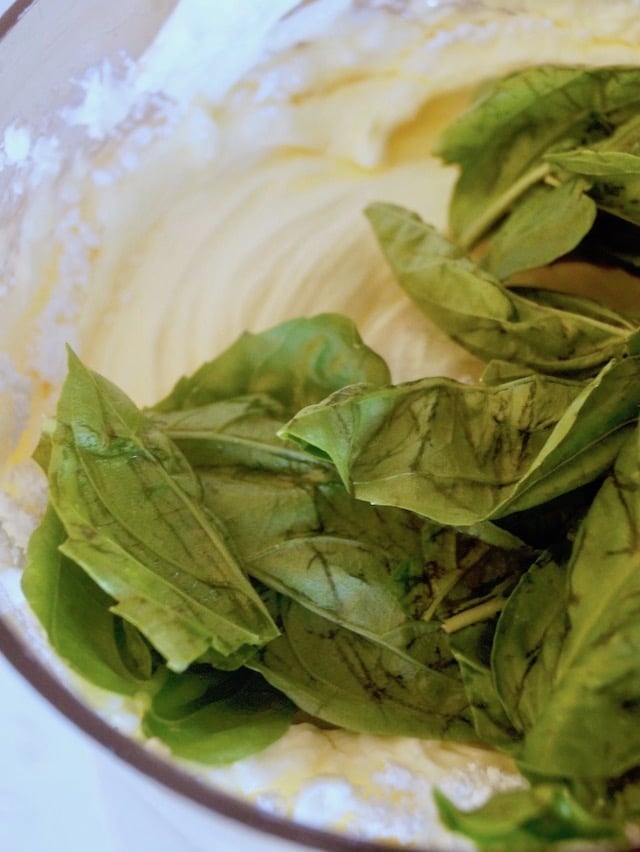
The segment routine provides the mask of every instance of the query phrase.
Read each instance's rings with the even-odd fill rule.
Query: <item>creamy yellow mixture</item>
[[[20,611],[16,569],[45,497],[40,478],[29,459],[44,412],[51,410],[65,370],[64,342],[69,342],[91,367],[109,376],[143,406],[165,394],[177,378],[218,353],[246,329],[261,330],[289,317],[338,310],[356,319],[364,339],[390,362],[396,381],[427,374],[474,375],[478,366],[417,314],[393,282],[361,211],[372,200],[393,201],[417,210],[426,220],[444,228],[448,197],[455,175],[428,156],[438,133],[466,103],[477,82],[523,65],[542,62],[637,63],[640,58],[640,2],[546,0],[442,3],[431,0],[329,0],[313,3],[185,0],[142,60],[116,81],[103,72],[87,76],[83,101],[67,110],[66,119],[87,143],[71,158],[51,140],[39,140],[18,124],[5,131],[0,163],[12,171],[19,212],[0,232],[0,251],[6,263],[0,286],[0,567],[0,609]],[[455,843],[434,825],[428,789],[436,781],[460,804],[476,805],[494,789],[520,783],[507,761],[482,751],[319,731],[304,724],[261,755],[207,775],[272,810],[299,819],[403,843]]]

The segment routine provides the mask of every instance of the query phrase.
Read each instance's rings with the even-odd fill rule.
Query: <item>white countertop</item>
[[[12,667],[4,657],[0,657],[0,749],[3,770],[0,774],[0,848],[5,852],[81,852],[124,852],[111,829],[96,758],[97,746],[65,719],[34,690]]]

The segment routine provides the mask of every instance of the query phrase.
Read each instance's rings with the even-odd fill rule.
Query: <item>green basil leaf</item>
[[[619,312],[598,301],[583,296],[551,290],[538,289],[529,287],[518,287],[516,292],[531,302],[571,314],[576,314],[603,324],[617,327],[631,333],[636,331],[640,325],[639,317],[628,312]]]
[[[587,841],[613,841],[617,844],[625,844],[624,832],[615,821],[592,814],[575,800],[566,786],[559,784],[541,784],[529,789],[518,789],[494,794],[484,806],[469,812],[460,810],[439,790],[433,792],[440,818],[446,827],[470,838],[481,848],[489,849],[493,852],[532,849],[544,850],[561,843],[576,840],[583,844]]]
[[[498,359],[528,366],[530,370],[558,375],[583,374],[588,371],[594,372],[609,360],[627,355],[631,332],[626,328],[583,313],[576,313],[531,300],[503,286],[497,279],[468,258],[461,251],[415,214],[395,205],[377,203],[367,208],[367,215],[373,226],[383,251],[399,283],[425,315],[473,354],[487,361]]]
[[[534,375],[501,385],[463,385],[447,379],[428,379],[382,389],[351,388],[334,395],[321,404],[304,409],[282,430],[284,435],[331,458],[347,488],[358,498],[376,504],[401,507],[446,525],[469,526],[538,506],[598,478],[613,461],[628,432],[635,424],[640,403],[640,358],[636,356],[608,364],[595,379],[583,384]]]
[[[201,486],[179,450],[158,431],[122,392],[86,368],[70,353],[69,374],[60,396],[49,467],[50,496],[69,536],[61,550],[80,565],[119,603],[112,610],[137,626],[175,669],[180,671],[211,648],[225,656],[264,643],[277,635],[277,629],[241,568],[224,530],[206,513],[201,503]]]
[[[626,222],[636,226],[640,225],[640,176],[633,174],[609,178],[604,182],[594,182],[590,194],[598,208]]]
[[[144,733],[150,737],[156,737],[168,746],[173,754],[181,758],[210,765],[224,765],[261,751],[282,736],[291,724],[296,708],[288,699],[268,684],[259,674],[246,670],[221,673],[207,666],[200,665],[179,674],[170,673],[153,698],[150,708],[145,712],[142,723]]]
[[[507,753],[516,749],[519,737],[506,712],[496,688],[492,675],[490,659],[495,624],[493,620],[470,626],[453,634],[451,638],[452,651],[460,667],[462,677],[471,706],[476,731],[480,740],[487,745],[491,745]]]
[[[276,437],[277,422],[271,419],[273,404],[263,398],[246,397],[155,417],[196,467],[202,484],[204,502],[214,516],[221,520],[232,538],[248,573],[265,585],[288,596],[321,615],[363,635],[377,637],[401,627],[409,618],[444,619],[474,604],[476,596],[488,597],[489,590],[522,569],[520,551],[523,543],[513,541],[506,532],[495,530],[506,550],[481,546],[478,553],[456,533],[451,533],[454,559],[448,560],[445,530],[438,528],[424,533],[425,523],[413,514],[389,507],[377,507],[351,497],[341,484],[333,466]]]
[[[581,147],[570,150],[546,155],[546,160],[566,170],[578,175],[592,177],[613,178],[630,175],[640,176],[640,156],[629,152],[608,150],[604,148],[590,148]]]
[[[582,390],[581,384],[536,375],[497,387],[466,385],[447,379],[427,379],[382,389],[351,388],[330,397],[322,404],[304,409],[283,429],[286,436],[331,457],[347,489],[358,498],[376,504],[404,507],[444,525],[466,527],[493,516],[500,505],[507,501],[541,453],[561,415]]]
[[[265,585],[291,597],[315,611],[354,630],[378,636],[404,624],[409,616],[402,601],[408,590],[394,578],[410,564],[422,565],[420,521],[408,513],[391,508],[377,508],[348,496],[333,466],[276,437],[282,422],[273,419],[273,404],[258,397],[244,397],[156,417],[156,421],[185,453],[195,467],[203,487],[203,503],[212,515],[220,520],[232,539],[246,571]]]
[[[496,688],[511,722],[520,733],[530,731],[549,700],[557,669],[558,658],[569,627],[566,611],[568,596],[567,569],[546,558],[534,564],[521,580],[509,598],[499,618],[495,633],[491,655],[491,664]]]
[[[308,611],[292,601],[282,597],[273,599],[274,616],[282,628],[282,635],[258,651],[248,664],[289,697],[304,711],[327,722],[350,730],[382,735],[403,735],[462,741],[475,740],[466,696],[445,635],[436,624],[416,623],[413,630],[404,631],[404,644],[396,641],[396,648],[372,641]]]
[[[450,225],[455,238],[463,247],[470,247],[489,231],[523,193],[548,175],[551,166],[544,159],[548,153],[572,148],[605,138],[637,112],[640,101],[640,70],[632,67],[575,67],[542,65],[518,71],[486,88],[482,96],[443,133],[434,152],[446,162],[460,164],[460,175],[454,191],[450,209]]]
[[[552,686],[533,725],[526,735],[520,761],[527,771],[548,775],[589,778],[616,777],[640,764],[640,734],[637,723],[637,709],[640,704],[640,549],[637,538],[640,521],[640,470],[638,433],[637,429],[624,444],[612,473],[604,482],[579,530],[568,567],[569,577],[567,616],[570,626],[557,661]]]
[[[500,280],[504,280],[518,272],[546,265],[575,249],[594,224],[597,209],[595,202],[584,193],[585,182],[573,179],[556,187],[542,185],[532,188],[518,203],[505,222],[492,236],[487,254],[482,257],[482,265]]]
[[[153,415],[153,421],[180,449],[194,468],[236,466],[249,469],[268,471],[275,475],[309,471],[320,480],[334,478],[331,464],[321,465],[318,460],[295,445],[288,444],[278,437],[278,432],[287,416],[280,405],[267,397],[253,395],[218,401],[194,408]]]
[[[146,682],[152,678],[157,664],[151,649],[138,633],[109,610],[115,602],[80,567],[59,551],[67,536],[64,527],[50,505],[28,544],[27,563],[21,579],[22,589],[31,608],[45,631],[50,644],[57,654],[73,671],[100,688],[121,694],[132,695],[147,688]]]
[[[621,123],[610,127],[608,133],[602,138],[592,140],[590,144],[583,143],[569,150],[549,153],[544,159],[570,172],[591,177],[605,177],[623,174],[640,173],[637,156],[640,152],[640,115],[635,113]]]
[[[640,120],[636,116],[619,127],[606,139],[589,147],[581,146],[568,151],[550,154],[546,158],[553,166],[571,174],[588,178],[592,185],[589,193],[599,208],[636,225],[640,224]]]
[[[289,417],[303,406],[315,402],[344,385],[362,381],[385,385],[389,380],[389,372],[384,360],[365,345],[352,321],[337,314],[323,314],[315,317],[290,320],[258,334],[245,333],[230,347],[215,359],[202,365],[193,375],[180,379],[169,395],[154,407],[156,411],[169,411],[195,407],[240,396],[262,394],[280,403]]]
[[[186,450],[190,460],[209,461],[210,467],[197,467],[204,491],[204,502],[231,534],[248,572],[270,588],[288,596],[316,612],[362,634],[376,637],[400,627],[409,618],[433,618],[447,594],[455,586],[457,598],[469,598],[460,581],[476,563],[463,556],[451,580],[438,553],[442,545],[432,545],[441,530],[436,530],[431,543],[423,531],[424,522],[411,513],[389,507],[377,507],[351,497],[340,482],[332,465],[326,464],[292,444],[268,444],[274,460],[267,466],[250,451],[245,459],[238,456],[238,466],[222,467],[229,454],[222,443],[217,456],[203,429],[202,438],[193,438]],[[234,433],[251,432],[252,423],[234,419],[229,424]],[[477,569],[478,585],[487,586],[486,572]],[[200,452],[197,448],[199,439],[208,444],[210,450]],[[204,414],[208,407],[192,410]],[[495,566],[502,561],[485,559]],[[172,425],[168,434],[177,437]],[[451,614],[451,605],[441,611]],[[179,446],[186,447],[178,435]]]
[[[377,508],[348,496],[340,482],[327,482],[291,475],[279,478],[258,472],[241,473],[237,470],[212,469],[200,472],[204,488],[204,503],[222,520],[232,536],[248,573],[265,585],[297,601],[308,609],[364,635],[379,637],[405,624],[411,618],[405,599],[409,586],[397,578],[408,565],[415,565],[417,573],[422,565],[420,522],[408,513],[391,508]],[[413,585],[426,584],[422,573]]]
[[[563,493],[567,493],[595,479],[612,464],[629,432],[634,429],[640,407],[640,357],[633,356],[623,360],[607,364],[594,379],[586,383],[582,391],[566,407],[537,458],[515,487],[507,500],[495,510],[498,517],[546,503]]]

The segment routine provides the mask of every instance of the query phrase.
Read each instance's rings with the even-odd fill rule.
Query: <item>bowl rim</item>
[[[32,5],[36,5],[40,0],[17,0],[6,9],[4,13],[0,14],[0,40],[6,36],[7,34]]]
[[[4,619],[0,616],[0,650],[8,661],[30,685],[60,713],[94,741],[128,765],[174,792],[213,813],[236,821],[255,831],[272,835],[311,848],[336,852],[397,852],[398,847],[319,829],[269,813],[248,802],[205,783],[178,765],[149,750],[140,742],[122,733],[110,724],[57,678],[35,655]],[[412,846],[413,852],[435,852],[435,850]]]

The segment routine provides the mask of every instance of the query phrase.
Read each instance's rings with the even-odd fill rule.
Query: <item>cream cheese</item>
[[[82,80],[83,98],[63,116],[87,141],[72,157],[57,139],[36,139],[27,127],[6,128],[0,163],[14,174],[13,193],[21,201],[19,222],[0,230],[0,246],[6,255],[0,321],[0,472],[0,557],[6,610],[21,607],[15,576],[46,495],[30,460],[43,412],[50,410],[65,372],[64,343],[70,343],[90,366],[110,377],[143,406],[162,396],[178,378],[222,350],[246,329],[259,330],[290,317],[337,310],[356,319],[364,339],[390,362],[396,381],[428,374],[474,376],[478,365],[417,314],[392,281],[361,211],[372,200],[393,201],[416,210],[428,221],[443,228],[454,174],[428,155],[440,131],[468,101],[472,88],[483,79],[528,64],[545,62],[630,63],[638,62],[640,3],[634,1],[534,0],[527,2],[445,3],[432,0],[330,0],[308,3],[223,0],[183,0],[146,54],[119,76],[104,63]],[[399,843],[466,847],[437,826],[428,791],[437,783],[461,806],[476,806],[493,791],[521,783],[509,760],[482,750],[317,730],[305,723],[259,755],[226,769],[196,772],[270,810],[305,822]]]

